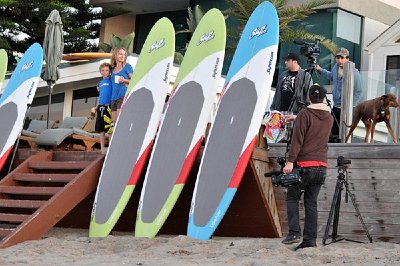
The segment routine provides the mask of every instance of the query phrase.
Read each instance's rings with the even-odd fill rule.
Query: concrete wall
[[[110,43],[110,39],[112,35],[113,34],[122,37],[126,35],[135,31],[135,24],[136,16],[132,14],[125,14],[118,16],[109,18],[102,20],[99,41],[101,42]]]

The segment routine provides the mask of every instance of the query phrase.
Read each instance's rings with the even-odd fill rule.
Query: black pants
[[[317,202],[319,192],[321,187],[325,180],[327,171],[325,167],[308,167],[301,170],[301,183],[297,185],[289,187],[286,195],[287,213],[289,229],[289,234],[292,235],[301,236],[301,232],[299,214],[299,202],[302,190],[304,190],[304,198],[305,218],[303,234],[303,242],[311,243],[315,244],[317,236],[317,223],[318,219]]]
[[[336,107],[333,107],[332,110],[332,114],[334,117],[334,121],[332,126],[331,133],[333,137],[339,137],[339,130],[340,130],[339,126],[341,113],[341,109]]]

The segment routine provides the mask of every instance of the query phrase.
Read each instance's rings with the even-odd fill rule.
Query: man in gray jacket
[[[333,106],[332,113],[334,116],[336,121],[333,125],[332,130],[332,136],[338,138],[339,136],[339,125],[341,113],[342,92],[343,84],[343,76],[344,64],[349,61],[349,51],[345,48],[338,48],[335,58],[336,58],[336,62],[330,71],[322,68],[317,64],[316,69],[319,72],[332,82],[333,86],[332,92],[334,105]],[[359,72],[356,68],[354,71],[354,79],[353,102],[353,106],[356,106],[360,102],[362,95],[362,84],[361,77]]]
[[[308,91],[313,82],[311,75],[300,67],[300,59],[298,55],[294,53],[289,53],[285,58],[285,62],[286,70],[279,77],[277,85],[275,94],[271,105],[270,110],[283,111],[289,111],[295,114],[299,112],[301,108],[306,106],[307,102]]]

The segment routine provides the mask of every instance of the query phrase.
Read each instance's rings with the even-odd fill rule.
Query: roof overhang
[[[153,0],[145,0],[147,1],[139,0],[90,0],[90,4],[101,7],[117,7],[125,9],[135,14],[157,13],[162,12],[181,10],[185,9],[189,6],[190,2],[189,0],[171,0],[167,1]]]

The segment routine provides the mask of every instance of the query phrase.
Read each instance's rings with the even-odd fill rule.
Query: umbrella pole
[[[50,112],[51,100],[51,98],[53,90],[53,84],[50,80],[50,82],[48,82],[48,87],[49,91],[48,102],[47,119],[47,129],[49,129]]]

